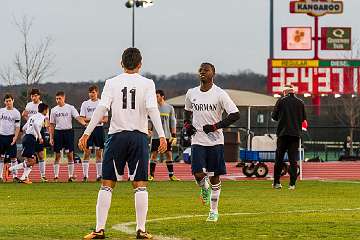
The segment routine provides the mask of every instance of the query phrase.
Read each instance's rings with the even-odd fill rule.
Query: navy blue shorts
[[[102,168],[102,178],[105,180],[117,181],[114,164],[115,162],[116,169],[119,175],[124,175],[124,168],[126,163],[128,164],[130,179],[133,181],[148,181],[148,169],[149,159],[148,144],[147,135],[138,131],[123,131],[118,133],[112,134],[109,135],[105,143],[105,147],[104,152]]]
[[[36,153],[44,151],[44,149],[45,145],[44,144],[40,144],[39,141],[36,141],[35,146],[35,151]],[[41,133],[40,131],[43,140],[45,140],[45,133],[46,129],[44,126],[41,130]]]
[[[103,126],[97,126],[89,137],[87,144],[87,148],[90,149],[94,148],[97,149],[104,149],[104,131]]]
[[[57,153],[61,153],[59,152],[63,149],[68,152],[73,152],[74,150],[74,133],[73,129],[68,129],[70,130],[55,130],[54,135],[54,152]]]
[[[224,145],[219,145],[211,146],[191,145],[191,159],[192,173],[208,173],[209,176],[226,175],[226,168],[224,156]]]
[[[17,148],[16,144],[12,145],[11,144],[13,140],[14,136],[15,135],[0,135],[0,155],[3,157],[7,156],[10,158],[16,158],[17,154]]]
[[[37,142],[36,138],[31,134],[26,134],[23,138],[22,143],[23,149],[22,153],[22,157],[30,158],[34,158],[35,152],[36,154],[35,146]]]

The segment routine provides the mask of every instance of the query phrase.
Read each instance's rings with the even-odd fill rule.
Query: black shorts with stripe
[[[74,131],[73,129],[69,129],[67,130],[55,130],[54,135],[54,152],[57,153],[61,153],[59,152],[63,149],[68,152],[73,152],[74,150]]]
[[[87,144],[87,148],[90,149],[104,149],[104,139],[105,137],[104,130],[103,126],[97,126],[89,137]]]
[[[3,157],[16,158],[17,152],[17,148],[16,143],[13,145],[11,145],[12,141],[13,141],[14,135],[0,135],[0,155]]]

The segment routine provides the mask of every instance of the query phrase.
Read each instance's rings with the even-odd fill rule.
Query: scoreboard
[[[282,92],[284,86],[288,84],[294,85],[297,93],[302,94],[358,94],[360,91],[360,85],[359,81],[360,77],[360,60],[319,60],[297,59],[268,59],[268,92],[274,94]]]

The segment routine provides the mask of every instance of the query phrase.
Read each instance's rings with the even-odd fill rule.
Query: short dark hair
[[[122,57],[122,63],[124,68],[129,70],[133,70],[141,63],[142,59],[141,53],[140,53],[139,49],[135,48],[128,48],[123,52]]]
[[[210,66],[212,69],[213,73],[215,73],[215,66],[212,64],[208,62],[204,62],[200,64],[202,65],[200,66],[206,65]]]
[[[41,95],[40,92],[40,90],[35,88],[33,89],[31,89],[30,94],[31,95],[36,95],[34,94]]]
[[[163,97],[165,97],[164,91],[162,90],[156,90],[156,94],[158,94]]]
[[[45,112],[43,111],[49,108],[49,106],[48,105],[44,103],[40,103],[38,106],[38,112],[40,113]]]
[[[96,85],[91,85],[88,89],[89,92],[95,91],[98,92],[99,90],[98,86]]]
[[[65,92],[63,91],[58,91],[56,94],[56,96],[65,96]]]
[[[5,94],[4,98],[4,102],[6,99],[10,99],[14,100],[13,96],[10,94]]]

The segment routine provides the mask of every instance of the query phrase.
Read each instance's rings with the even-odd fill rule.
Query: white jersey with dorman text
[[[87,119],[91,119],[94,112],[100,101],[100,99],[95,100],[97,101],[93,101],[90,99],[88,100],[83,102],[81,106],[80,112],[80,116],[85,117]],[[103,123],[100,123],[96,126],[103,126]],[[105,116],[108,116],[108,113],[106,113]]]
[[[101,97],[99,105],[106,107],[108,111],[112,110],[109,134],[124,131],[138,131],[148,134],[148,109],[153,108],[157,109],[158,108],[155,91],[155,85],[153,81],[138,74],[130,74],[124,73],[106,81]]]
[[[61,107],[59,106],[55,106],[55,107],[51,109],[50,118],[50,122],[51,124],[55,124],[55,129],[58,130],[67,130],[72,129],[72,118],[76,118],[79,117],[79,114],[75,107],[69,104],[65,104],[65,105]]]
[[[42,104],[42,101],[41,101],[38,103],[29,102],[26,104],[25,111],[28,112],[28,116],[29,118],[34,115],[38,113],[38,107],[41,102]],[[47,113],[46,118],[48,119],[49,117],[49,113]]]
[[[36,114],[31,116],[26,123],[23,128],[24,129],[26,134],[31,134],[37,139],[41,138],[41,135],[39,135],[42,127],[44,126],[46,116],[40,113],[38,113]]]
[[[15,134],[15,130],[16,128],[20,128],[20,124],[21,116],[20,112],[15,108],[9,110],[5,108],[1,108],[0,111],[0,135],[6,136],[13,135]]]
[[[192,88],[187,91],[185,101],[185,110],[192,112],[192,125],[196,128],[197,132],[192,138],[192,144],[195,144],[205,146],[212,146],[222,144],[224,144],[224,138],[222,129],[219,129],[214,132],[207,134],[203,131],[203,126],[216,124],[222,120],[222,115],[224,111],[228,114],[238,112],[238,109],[235,104],[224,90],[213,84],[212,88],[206,92],[202,92],[199,87]]]

